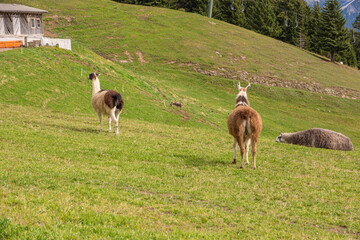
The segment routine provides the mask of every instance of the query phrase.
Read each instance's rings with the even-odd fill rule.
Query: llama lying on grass
[[[88,79],[92,80],[92,105],[98,116],[100,121],[100,131],[102,131],[102,115],[108,116],[109,126],[109,132],[111,132],[111,119],[115,124],[115,130],[116,134],[119,134],[118,127],[118,120],[121,113],[124,105],[124,101],[119,93],[113,90],[100,90],[99,74],[92,73],[88,75]]]
[[[313,128],[308,130],[292,133],[282,133],[277,137],[276,142],[280,142],[301,145],[311,147],[331,149],[338,150],[351,151],[354,149],[351,140],[347,137],[340,133],[335,132],[330,130],[318,128]]]
[[[258,138],[262,130],[262,121],[261,117],[254,109],[250,107],[249,102],[247,96],[247,90],[250,86],[250,84],[245,88],[240,87],[240,81],[237,86],[238,86],[239,93],[237,94],[235,108],[230,114],[227,121],[229,133],[233,136],[233,145],[234,151],[233,164],[236,164],[236,156],[237,144],[239,145],[241,153],[241,161],[240,168],[243,168],[244,153],[245,151],[246,164],[249,164],[248,158],[249,146],[251,140],[252,149],[253,165],[253,169],[256,169],[256,151]],[[244,142],[245,144],[245,150],[244,147]]]

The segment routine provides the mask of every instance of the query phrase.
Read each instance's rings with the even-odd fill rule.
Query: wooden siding
[[[35,14],[19,13],[15,14],[7,13],[0,13],[0,25],[1,23],[0,29],[2,29],[5,31],[1,32],[0,31],[0,36],[3,35],[22,35],[20,36],[29,35],[43,35],[44,33],[44,29],[43,25],[42,14]]]

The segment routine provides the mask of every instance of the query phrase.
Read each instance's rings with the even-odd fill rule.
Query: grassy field
[[[247,165],[241,170],[232,164],[232,140],[227,131],[226,120],[234,105],[236,90],[234,83],[237,79],[227,74],[243,71],[252,76],[310,83],[315,82],[324,87],[343,87],[360,91],[360,72],[347,67],[332,64],[294,47],[231,25],[192,14],[164,9],[119,4],[111,1],[22,1],[18,2],[50,11],[45,20],[52,34],[65,35],[73,38],[73,52],[49,47],[0,52],[0,217],[0,239],[213,239],[360,239],[359,173],[360,169],[359,100],[341,98],[300,90],[253,84],[248,93],[251,105],[262,115],[264,128],[260,137],[256,171]],[[120,116],[119,136],[106,131],[98,133],[99,122],[91,106],[91,83],[86,78],[90,71],[100,72],[101,88],[116,89],[125,98],[125,112]],[[355,148],[351,153],[274,143],[279,133],[305,130],[313,127],[328,128],[342,133],[351,138]],[[184,103],[184,110],[169,107],[169,103],[176,100]],[[205,74],[204,71],[222,71],[224,67],[226,74]],[[133,57],[132,62],[122,63],[130,60],[125,51]],[[147,62],[141,62],[136,52]]]

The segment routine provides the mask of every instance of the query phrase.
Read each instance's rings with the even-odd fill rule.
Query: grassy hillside
[[[307,91],[253,84],[248,93],[251,105],[262,115],[264,127],[258,148],[257,171],[248,166],[241,170],[232,165],[232,138],[227,134],[226,120],[233,107],[236,93],[235,82],[242,73],[243,78],[311,83],[315,81],[323,87],[343,87],[360,91],[358,71],[342,66],[334,65],[296,48],[231,25],[192,14],[162,9],[119,4],[111,1],[40,1],[18,1],[18,2],[50,11],[45,20],[53,35],[67,35],[73,39],[73,52],[49,47],[9,51],[0,53],[0,171],[0,239],[72,239],[95,238],[108,239],[227,238],[232,239],[257,238],[334,238],[357,239],[360,232],[359,173],[360,167],[359,100],[346,99]],[[125,110],[120,119],[120,136],[106,132],[98,133],[99,122],[91,106],[91,83],[86,78],[88,73],[93,71],[101,73],[100,79],[102,88],[118,90],[125,98]],[[276,136],[281,132],[299,131],[314,127],[322,127],[341,132],[351,138],[356,149],[352,153],[274,143]],[[174,100],[184,102],[184,110],[169,107],[169,103]]]
[[[186,63],[184,67],[187,71],[194,68],[224,72],[229,76],[235,75],[239,71],[248,73],[252,76],[261,76],[269,80],[273,78],[289,81],[300,81],[308,83],[317,82],[327,87],[334,86],[339,86],[360,91],[359,79],[360,75],[359,71],[345,66],[335,66],[318,56],[312,55],[293,46],[281,42],[229,24],[195,14],[192,14],[160,8],[126,5],[107,0],[95,1],[52,1],[40,0],[35,2],[23,0],[19,2],[48,9],[50,13],[45,16],[46,26],[53,33],[70,37],[88,45],[97,52],[100,52],[115,61],[129,60],[126,51],[131,55],[133,61],[138,62],[137,51],[142,52],[145,60],[161,68],[171,67],[177,69]],[[148,65],[145,71],[149,71]],[[237,74],[241,77],[245,74]]]

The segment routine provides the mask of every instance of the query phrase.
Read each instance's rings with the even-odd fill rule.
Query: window
[[[41,21],[38,17],[36,20],[36,24],[37,28],[41,28]]]
[[[35,28],[35,19],[33,18],[31,18],[31,28]]]

